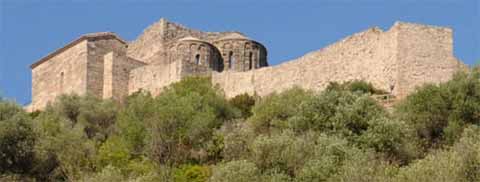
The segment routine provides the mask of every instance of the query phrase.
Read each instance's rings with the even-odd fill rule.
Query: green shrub
[[[24,112],[22,108],[15,104],[7,101],[0,100],[0,174],[5,173],[14,173],[27,174],[33,166],[34,158],[34,146],[36,138],[32,128],[32,122],[29,116]]]
[[[40,115],[41,113],[41,111],[37,110],[29,113],[28,114],[32,119],[34,119]]]
[[[222,155],[224,160],[227,161],[247,159],[251,156],[251,150],[249,147],[255,138],[255,134],[251,128],[248,123],[242,122],[237,122],[235,123],[226,125],[222,132],[223,138],[223,148]]]
[[[444,144],[451,144],[458,139],[461,132],[466,124],[479,124],[480,118],[480,71],[474,70],[469,73],[457,73],[452,80],[440,85],[426,85],[420,88],[414,93],[410,95],[397,106],[395,112],[397,117],[405,121],[414,128],[417,134],[423,141],[424,150],[433,147],[435,148]]]
[[[480,181],[480,136],[479,134],[480,130],[478,126],[473,126],[466,129],[461,139],[451,148],[437,151],[430,154],[425,158],[409,165],[401,169],[397,181],[423,181],[427,182],[444,181]]]
[[[79,124],[72,125],[71,121],[53,112],[45,111],[35,119],[35,132],[38,136],[37,145],[35,146],[36,156],[38,157],[39,163],[36,169],[40,178],[47,178],[50,180],[57,180],[61,179],[70,180],[79,180],[84,173],[89,173],[94,171],[95,157],[96,150],[95,145],[95,141],[89,139],[85,132],[83,125]]]
[[[330,178],[329,181],[345,181],[368,182],[376,182],[393,181],[394,176],[398,173],[398,169],[395,165],[391,165],[384,161],[377,159],[374,152],[372,151],[350,150],[345,161],[343,161],[343,165],[338,169],[338,173]]]
[[[105,140],[113,131],[113,125],[115,124],[116,116],[118,109],[118,105],[110,100],[102,100],[92,95],[80,96],[72,94],[74,95],[62,95],[51,105],[47,106],[46,112],[54,112],[60,116],[64,117],[73,124],[79,124],[84,126],[84,131],[88,137],[97,140]]]
[[[339,84],[341,83],[335,82],[330,82],[326,89],[328,91],[342,91],[357,92],[365,94],[386,94],[387,92],[383,90],[377,89],[370,83],[360,80],[352,80],[354,81],[349,81]]]
[[[189,97],[193,95],[200,96],[203,102],[204,102],[214,109],[215,117],[223,121],[229,120],[237,117],[240,115],[239,111],[230,105],[223,96],[225,95],[220,88],[216,86],[212,85],[211,79],[208,77],[187,77],[178,82],[171,85],[166,89],[166,93],[173,93],[181,97]]]
[[[81,178],[79,181],[84,182],[96,182],[115,181],[119,182],[122,181],[127,181],[128,179],[128,177],[123,176],[120,169],[110,166],[108,166],[104,168],[100,172],[96,174],[92,174],[84,175],[82,180]]]
[[[260,172],[254,163],[249,162],[245,160],[241,160],[239,161],[233,161],[222,164],[219,164],[213,168],[212,172],[212,176],[210,177],[210,181],[213,182],[246,182],[259,181],[260,179]]]
[[[283,92],[279,94],[272,94],[260,100],[253,108],[253,115],[248,120],[251,124],[256,133],[263,133],[268,132],[272,129],[282,129],[287,128],[286,120],[298,113],[298,106],[303,102],[310,99],[314,95],[310,92],[306,91],[299,88],[293,88]]]
[[[401,121],[396,120],[384,117],[379,117],[369,121],[369,126],[367,130],[358,137],[358,142],[362,148],[371,148],[386,155],[387,159],[392,159],[397,160],[400,162],[405,163],[419,155],[420,151],[414,132],[408,125]]]
[[[175,174],[174,178],[175,182],[206,182],[210,176],[211,174],[209,173],[211,173],[209,168],[205,166],[193,165],[185,165],[175,170]]]
[[[114,167],[118,169],[122,169],[122,167],[127,167],[127,166],[130,161],[132,157],[130,154],[130,150],[124,141],[123,141],[118,137],[111,137],[101,145],[99,149],[96,157],[98,162],[97,167],[101,169],[102,168],[107,166],[111,166]]]
[[[347,141],[338,137],[323,135],[319,135],[314,141],[315,143],[313,151],[313,155],[306,160],[308,160],[302,168],[298,171],[296,176],[298,180],[303,181],[325,181],[338,173],[338,169],[342,166],[343,162],[347,159],[348,155],[355,152],[360,150],[350,146]]]
[[[303,166],[306,161],[312,154],[314,147],[314,140],[315,138],[312,133],[309,133],[301,136],[295,137],[292,131],[286,130],[279,134],[274,134],[269,136],[261,135],[256,138],[252,144],[252,161],[254,161],[261,171],[274,170],[278,170],[278,171],[292,176],[296,174],[299,169]]]
[[[150,134],[147,129],[147,121],[154,116],[156,110],[153,97],[149,93],[143,92],[137,92],[127,97],[125,106],[119,112],[115,126],[117,135],[128,147],[132,151],[129,151],[131,155],[140,155],[144,150],[150,136]]]
[[[240,110],[243,118],[247,118],[251,116],[252,114],[252,108],[255,104],[256,101],[254,97],[249,95],[246,93],[244,93],[236,96],[229,100],[229,103]]]
[[[213,132],[218,128],[226,121],[235,118],[238,114],[234,108],[222,97],[217,89],[213,88],[208,78],[201,78],[191,77],[174,84],[168,88],[160,95],[154,99],[154,106],[155,110],[151,118],[147,118],[148,127],[150,134],[149,142],[150,147],[148,151],[151,157],[161,163],[179,164],[189,160],[200,162],[204,162],[209,158],[207,149],[210,142],[213,138]]]
[[[293,129],[297,132],[302,132],[311,129],[322,132],[332,132],[336,134],[340,133],[346,136],[359,135],[368,128],[368,121],[377,117],[383,116],[386,114],[383,108],[377,104],[375,100],[364,94],[341,91],[325,91],[318,95],[309,99],[302,103],[296,113],[290,119],[288,123],[289,127]]]
[[[260,177],[260,181],[265,182],[291,182],[295,179],[290,176],[286,174],[273,170],[274,171],[270,171],[263,173]]]

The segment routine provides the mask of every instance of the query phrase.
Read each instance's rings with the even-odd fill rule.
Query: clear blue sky
[[[274,65],[323,47],[353,33],[375,26],[387,29],[397,20],[450,27],[454,29],[455,55],[466,63],[471,65],[480,60],[480,6],[478,0],[308,0],[239,0],[235,1],[219,0],[183,0],[177,1],[157,0],[0,0],[0,95],[16,101],[21,104],[29,104],[31,97],[31,73],[28,65],[84,33],[106,31],[114,31],[127,40],[133,40],[148,26],[163,17],[189,27],[206,31],[218,31],[237,30],[242,32],[264,44],[269,49],[268,61]]]

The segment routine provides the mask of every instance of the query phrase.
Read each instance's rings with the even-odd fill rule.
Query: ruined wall
[[[117,53],[121,55],[126,55],[126,45],[119,41],[115,39],[95,39],[97,40],[92,40],[88,42],[88,58],[87,71],[88,69],[87,76],[87,87],[88,93],[101,98],[103,97],[104,79],[104,57],[107,53],[112,52]]]
[[[45,62],[33,68],[32,69],[32,101],[30,108],[32,111],[44,108],[49,101],[53,101],[56,97],[64,93],[68,93],[85,94],[87,89],[87,39],[78,43],[72,47],[56,55]]]
[[[261,96],[267,95],[275,91],[279,92],[297,85],[302,88],[314,90],[321,90],[325,88],[330,81],[337,81],[341,82],[350,80],[361,79],[369,80],[376,86],[386,90],[385,83],[389,82],[385,75],[392,74],[393,70],[383,70],[375,68],[381,67],[394,59],[394,52],[388,46],[393,47],[395,43],[393,38],[394,34],[385,33],[378,28],[373,28],[366,31],[351,36],[321,50],[309,53],[302,57],[276,66],[263,68],[243,73],[234,73],[230,72],[220,73],[216,73],[212,75],[213,82],[219,84],[225,91],[228,98],[245,92],[251,94],[255,93]],[[383,43],[388,44],[383,47]]]
[[[181,77],[180,74],[181,64],[178,62],[174,62],[167,65],[149,65],[133,69],[130,73],[128,89],[128,93],[131,94],[137,91],[142,90],[148,91],[154,95],[158,95],[165,87],[175,82],[180,81]]]
[[[103,80],[104,78],[103,87],[103,97],[104,99],[108,98],[112,98],[117,100],[121,100],[124,97],[128,95],[128,87],[129,77],[130,71],[136,68],[146,65],[145,63],[129,58],[123,53],[113,52],[109,52],[104,57],[104,73]]]
[[[310,53],[300,58],[276,66],[264,68],[243,73],[226,72],[212,74],[212,81],[223,88],[227,97],[231,97],[243,93],[257,94],[261,96],[267,95],[273,92],[278,92],[294,86],[312,90],[322,90],[332,81],[342,82],[352,80],[365,80],[372,83],[376,87],[392,93],[400,98],[413,91],[414,87],[427,82],[436,83],[448,80],[455,71],[459,70],[462,65],[453,57],[452,52],[451,32],[429,27],[417,26],[411,26],[411,24],[397,23],[389,31],[385,32],[378,28],[373,28],[346,38],[321,50]]]
[[[447,81],[451,78],[454,73],[460,69],[464,69],[465,65],[456,59],[453,54],[453,43],[452,30],[448,28],[430,26],[408,23],[396,23],[392,29],[398,32],[398,50],[397,54],[399,66],[398,67],[398,84],[399,86],[397,95],[404,96],[413,91],[416,87],[426,83],[435,83]]]

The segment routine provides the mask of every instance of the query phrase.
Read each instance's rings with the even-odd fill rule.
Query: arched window
[[[200,55],[198,54],[196,54],[195,58],[195,62],[198,66],[199,65],[201,64]]]
[[[231,50],[229,53],[228,62],[229,66],[228,64],[229,69],[234,69],[235,65],[235,60],[233,56],[233,52]]]
[[[253,69],[252,68],[253,62],[253,54],[251,51],[249,54],[249,70]]]

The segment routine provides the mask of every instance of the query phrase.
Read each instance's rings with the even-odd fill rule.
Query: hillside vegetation
[[[119,102],[98,99],[91,96],[63,95],[41,112],[26,113],[20,106],[5,100],[0,100],[0,181],[73,181],[98,182],[111,181],[240,182],[263,181],[267,182],[370,181],[420,181],[425,182],[454,181],[459,182],[480,181],[480,68],[467,73],[459,73],[449,82],[438,85],[425,85],[387,111],[372,98],[371,94],[382,93],[363,81],[356,81],[344,84],[332,83],[325,91],[317,93],[295,88],[261,98],[245,94],[226,100],[219,89],[212,86],[208,78],[190,77],[170,86],[157,98],[140,91]]]

